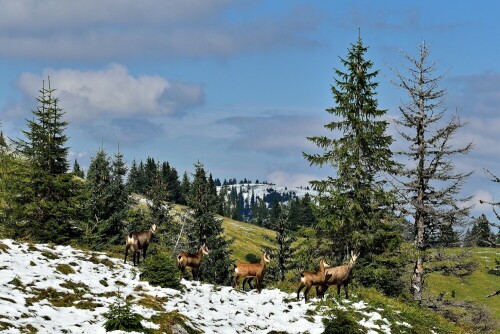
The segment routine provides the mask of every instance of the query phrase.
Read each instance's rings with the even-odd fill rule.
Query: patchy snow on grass
[[[139,305],[136,301],[148,297],[160,302],[164,312],[176,311],[188,317],[188,325],[205,333],[268,333],[273,330],[291,333],[307,333],[314,334],[323,332],[322,313],[328,309],[315,303],[296,302],[295,296],[276,289],[264,289],[260,294],[255,291],[247,292],[239,291],[229,287],[182,280],[184,291],[154,287],[140,280],[137,269],[117,259],[108,257],[102,253],[81,251],[68,246],[30,245],[6,239],[0,241],[0,284],[0,328],[6,333],[19,333],[33,331],[40,333],[105,333],[103,315],[118,298],[133,298],[132,310],[145,318],[142,325],[158,330],[158,325],[152,322],[151,317],[163,311]],[[365,302],[351,303],[343,300],[342,304],[363,315],[362,325],[370,332],[390,333],[389,323],[376,312],[367,312]]]

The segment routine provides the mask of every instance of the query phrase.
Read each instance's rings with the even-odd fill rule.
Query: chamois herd
[[[348,298],[348,285],[352,276],[352,270],[359,254],[351,251],[348,264],[336,267],[332,267],[322,258],[319,263],[319,270],[316,272],[309,272],[305,271],[300,274],[301,278],[297,292],[297,300],[300,300],[300,293],[305,287],[304,294],[304,299],[307,303],[309,290],[314,286],[318,297],[323,298],[328,287],[333,285],[337,285],[337,293],[339,296],[342,285],[345,291],[345,297]],[[240,288],[240,279],[243,278],[242,288],[244,291],[246,282],[252,290],[254,288],[251,283],[254,278],[256,282],[256,288],[260,294],[266,266],[271,261],[270,255],[264,252],[260,263],[249,263],[239,262],[234,265],[234,278],[232,281],[232,288]],[[153,224],[148,231],[132,232],[127,236],[125,244],[125,255],[124,264],[126,261],[129,249],[131,249],[133,254],[133,266],[139,265],[140,260],[140,252],[142,249],[143,259],[145,259],[148,246],[156,232],[157,225]],[[209,254],[209,249],[204,243],[196,253],[180,252],[177,256],[177,265],[180,271],[180,280],[184,275],[187,268],[191,268],[192,275],[194,280],[198,280],[199,267],[204,256]]]

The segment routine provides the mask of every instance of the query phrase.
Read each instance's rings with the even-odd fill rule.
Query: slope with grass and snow
[[[264,289],[261,294],[254,292],[243,292],[224,286],[219,286],[182,280],[185,291],[154,287],[140,280],[137,269],[117,259],[108,257],[104,253],[80,251],[69,246],[33,245],[6,239],[0,241],[0,331],[8,333],[35,332],[42,333],[104,333],[105,313],[118,299],[126,299],[132,302],[132,310],[143,317],[142,324],[153,332],[165,332],[164,319],[173,314],[180,314],[186,328],[191,328],[191,332],[210,333],[268,333],[273,330],[291,333],[323,333],[322,316],[336,306],[356,313],[360,326],[368,333],[391,333],[391,323],[376,310],[359,301],[355,302],[341,301],[333,306],[314,302],[310,303],[296,302],[295,296],[276,289]],[[179,326],[177,333],[187,333]]]

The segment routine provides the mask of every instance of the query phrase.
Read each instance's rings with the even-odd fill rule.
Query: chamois
[[[186,267],[190,267],[192,272],[193,280],[198,280],[198,275],[199,269],[203,256],[209,254],[209,249],[204,243],[199,249],[197,253],[180,252],[177,257],[177,264],[180,270],[180,280],[184,275]]]
[[[337,285],[337,292],[339,296],[342,284],[344,287],[346,299],[348,299],[348,285],[352,277],[351,273],[354,265],[359,255],[359,252],[355,254],[352,250],[348,265],[346,265],[329,268],[325,269],[325,279],[324,283],[320,286],[316,288],[317,294],[321,299],[330,285]]]
[[[132,248],[133,256],[133,265],[136,266],[136,256],[137,258],[137,266],[140,261],[140,255],[139,251],[142,250],[143,252],[143,259],[145,259],[148,246],[153,236],[156,232],[156,224],[153,224],[148,231],[131,232],[126,239],[125,257],[124,262],[125,264],[127,257],[129,248]]]
[[[251,278],[255,277],[257,289],[260,294],[261,290],[261,286],[263,279],[264,275],[264,271],[267,263],[269,263],[271,258],[268,254],[264,252],[263,256],[260,263],[237,263],[235,266],[235,275],[234,279],[232,283],[233,288],[239,287],[239,280],[242,276],[244,279],[244,283],[251,280]]]
[[[305,303],[308,299],[308,293],[312,286],[319,286],[325,283],[325,269],[330,267],[323,258],[320,261],[320,267],[319,271],[315,272],[302,272],[301,275],[300,283],[299,287],[297,291],[297,300],[300,300],[300,292],[304,287],[306,288],[304,291]]]

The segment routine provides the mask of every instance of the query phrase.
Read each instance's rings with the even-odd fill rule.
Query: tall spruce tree
[[[279,280],[284,281],[286,273],[290,269],[293,257],[294,250],[292,244],[296,239],[290,230],[290,225],[287,214],[280,203],[275,199],[271,210],[270,217],[272,229],[276,231],[276,235],[275,238],[270,240],[277,248],[271,251],[271,257],[276,259],[277,267],[277,275]]]
[[[461,173],[454,170],[453,158],[460,154],[467,154],[473,146],[469,142],[460,147],[454,147],[451,142],[452,138],[464,125],[455,114],[447,123],[443,119],[447,110],[443,105],[447,91],[438,87],[442,76],[435,76],[436,65],[429,61],[430,48],[424,43],[420,43],[416,57],[405,53],[405,57],[409,62],[408,74],[404,75],[397,69],[393,70],[397,77],[396,85],[400,87],[408,94],[409,101],[399,107],[403,119],[396,120],[399,133],[408,143],[408,149],[400,154],[408,159],[400,172],[399,188],[403,204],[402,208],[403,214],[413,218],[414,234],[414,241],[417,251],[410,289],[414,299],[421,302],[422,296],[424,269],[424,251],[428,248],[443,226],[466,223],[470,207],[464,204],[471,198],[459,198],[458,194],[464,182],[471,173]]]
[[[184,172],[182,180],[180,186],[180,195],[179,204],[187,205],[188,199],[190,192],[190,188],[191,186],[189,177],[187,172]]]
[[[106,228],[104,232],[109,244],[119,244],[123,242],[124,231],[127,212],[132,202],[129,192],[125,184],[125,176],[127,172],[127,167],[122,154],[119,150],[114,155],[111,165],[111,181],[109,185],[110,189],[109,190],[111,197],[110,207],[112,210],[111,214],[107,221]]]
[[[192,182],[190,186],[190,193],[188,199],[188,204],[192,211],[192,227],[188,236],[190,243],[192,249],[197,249],[200,245],[205,244],[210,248],[210,254],[203,261],[200,270],[200,278],[209,282],[220,284],[229,284],[231,279],[231,258],[230,242],[225,239],[223,235],[222,219],[220,219],[215,216],[218,206],[218,198],[214,192],[213,186],[207,177],[202,163],[195,163],[195,171]]]
[[[376,236],[383,232],[388,239],[396,236],[394,228],[382,228],[382,225],[392,225],[394,221],[391,206],[394,200],[392,195],[386,190],[383,175],[395,166],[390,148],[393,139],[386,133],[388,122],[382,118],[387,111],[379,108],[375,97],[378,84],[374,80],[379,71],[370,71],[374,63],[364,58],[367,51],[359,35],[357,42],[351,45],[346,58],[340,58],[346,71],[336,69],[335,85],[331,87],[336,106],[325,110],[330,114],[336,117],[324,127],[333,132],[332,137],[322,136],[308,137],[323,153],[312,154],[302,153],[311,165],[324,166],[332,166],[334,173],[326,179],[310,182],[318,192],[318,210],[317,237],[322,240],[317,244],[322,245],[321,252],[323,256],[342,256],[346,249],[360,250],[363,257],[372,256],[372,249],[380,249],[381,238]]]
[[[44,82],[37,98],[38,106],[32,112],[34,117],[27,121],[28,129],[22,131],[24,139],[14,140],[14,146],[21,157],[29,165],[21,179],[17,179],[18,189],[18,196],[13,196],[11,208],[15,208],[11,212],[13,220],[22,224],[15,229],[19,236],[27,236],[39,241],[68,242],[74,235],[73,223],[78,216],[77,203],[76,199],[79,194],[79,185],[68,172],[69,164],[67,158],[69,148],[66,145],[68,138],[65,133],[68,123],[63,120],[64,112],[59,106],[59,99],[54,96],[55,89],[51,88],[49,79],[47,88]]]
[[[91,160],[87,174],[86,185],[89,196],[86,204],[87,220],[81,226],[85,243],[90,247],[96,249],[100,249],[106,244],[105,235],[107,228],[107,220],[113,215],[111,186],[112,178],[112,169],[110,160],[103,148],[100,148],[95,156]]]
[[[132,162],[127,178],[127,188],[130,193],[140,193],[140,175],[139,168],[136,163],[135,158]]]

